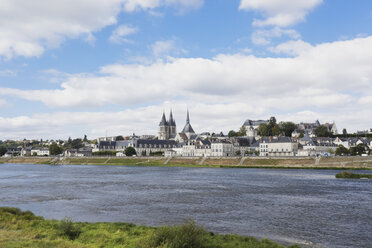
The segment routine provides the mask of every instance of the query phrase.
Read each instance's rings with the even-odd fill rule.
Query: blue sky
[[[179,131],[184,124],[186,109],[190,109],[192,123],[196,131],[226,132],[231,129],[238,129],[246,119],[258,119],[276,116],[278,120],[336,122],[340,132],[344,127],[352,131],[372,128],[372,55],[372,2],[365,0],[355,2],[343,0],[137,0],[80,1],[62,0],[47,1],[3,0],[0,7],[0,139],[80,137],[85,134],[92,138],[105,135],[106,131],[111,135],[146,134],[155,134],[163,110],[168,111],[173,108]]]

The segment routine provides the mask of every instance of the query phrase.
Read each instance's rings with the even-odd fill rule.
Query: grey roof
[[[176,123],[172,113],[172,109],[170,112],[170,115],[168,123],[170,126],[176,126]]]
[[[159,126],[168,126],[168,122],[167,122],[165,117],[165,113],[163,112],[162,118],[160,124],[159,122]]]
[[[186,123],[183,129],[182,133],[195,133],[195,132],[192,127],[190,123],[189,112],[188,110],[187,113]]]
[[[172,140],[159,140],[143,139],[138,139],[137,141],[137,145],[143,144],[147,144],[162,145],[176,145],[176,141]]]
[[[246,120],[244,124],[242,125],[245,126],[259,126],[261,124],[266,124],[269,122],[266,120]]]

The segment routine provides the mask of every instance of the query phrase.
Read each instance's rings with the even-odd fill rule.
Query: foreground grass
[[[355,179],[367,178],[372,179],[372,174],[356,174],[351,172],[347,172],[343,171],[343,172],[336,174],[336,178],[340,178]]]
[[[54,220],[45,220],[44,218],[36,216],[29,211],[23,212],[16,208],[2,207],[0,210],[0,247],[4,248],[33,247],[97,247],[117,247],[140,248],[284,248],[284,246],[265,239],[261,241],[251,237],[246,237],[234,235],[219,235],[208,232],[203,228],[190,221],[180,226],[167,226],[155,228],[123,223],[74,223],[70,220],[66,219],[60,221]],[[290,248],[300,248],[298,245],[294,245]]]

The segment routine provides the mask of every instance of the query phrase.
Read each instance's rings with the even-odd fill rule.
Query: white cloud
[[[277,54],[284,54],[294,56],[300,55],[301,53],[306,52],[312,49],[313,47],[308,43],[301,40],[292,40],[287,42],[277,45],[279,46],[269,48],[270,51]]]
[[[136,27],[129,26],[124,24],[125,25],[121,25],[114,30],[108,40],[114,43],[119,43],[128,42],[128,40],[126,37],[137,32],[138,32],[138,28]]]
[[[323,2],[323,0],[259,0],[241,0],[239,8],[241,10],[249,10],[258,11],[262,13],[265,19],[261,20],[255,20],[253,23],[254,26],[259,26],[259,27],[272,25],[273,26],[285,27],[293,25],[304,20],[308,12],[310,11]]]
[[[125,10],[130,12],[142,9],[146,10],[150,10],[158,7],[163,5],[166,6],[172,6],[176,8],[181,12],[183,12],[189,9],[193,9],[198,8],[202,6],[204,2],[204,0],[124,0],[124,6]]]
[[[177,56],[182,54],[186,54],[187,52],[186,50],[178,48],[175,43],[176,43],[175,40],[167,40],[163,41],[158,41],[154,43],[151,47],[153,55],[157,58],[169,56]]]
[[[7,69],[9,70],[0,70],[0,76],[5,77],[13,77],[17,75],[17,73],[15,71],[11,70]]]
[[[275,38],[281,38],[287,36],[291,38],[292,39],[298,39],[302,36],[296,31],[292,29],[284,29],[277,27],[274,28],[270,29],[261,29],[257,30],[252,34],[251,39],[254,44],[259,45],[266,45],[270,44],[272,39]]]
[[[134,11],[139,9],[150,10],[163,6],[173,6],[178,11],[190,8],[197,8],[203,4],[203,0],[193,0],[191,1],[181,0],[81,0],[77,1],[73,0],[55,0],[51,1],[39,0],[2,0],[0,10],[0,57],[10,59],[16,56],[33,57],[41,56],[46,49],[57,47],[66,39],[83,38],[90,43],[94,41],[94,33],[107,26],[117,23],[117,15],[122,11]]]
[[[5,100],[0,98],[0,107],[7,106],[8,104],[9,103]]]
[[[144,127],[128,121],[128,126],[123,127],[126,133],[131,128],[140,131],[145,129],[156,131],[156,119],[163,108],[163,102],[170,101],[176,108],[178,112],[183,112],[187,105],[193,110],[194,122],[198,130],[226,130],[239,127],[245,118],[264,118],[284,112],[291,116],[308,111],[316,113],[319,119],[326,121],[336,120],[339,128],[367,128],[372,120],[372,103],[370,99],[372,94],[372,37],[308,46],[292,57],[259,57],[244,54],[220,55],[212,59],[194,58],[174,58],[164,61],[160,60],[148,65],[117,64],[105,66],[95,75],[80,74],[69,76],[56,90],[23,90],[7,88],[0,88],[0,96],[15,97],[33,101],[42,102],[48,107],[77,108],[92,107],[116,104],[142,113],[140,119],[154,116]],[[123,112],[128,118],[133,116],[133,112]],[[139,106],[147,106],[148,112]],[[125,122],[119,118],[118,125]],[[113,114],[111,120],[119,116]],[[278,117],[284,118],[285,114]]]

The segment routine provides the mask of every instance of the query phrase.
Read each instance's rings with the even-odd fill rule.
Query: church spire
[[[167,126],[168,124],[166,120],[165,114],[163,110],[163,113],[161,121],[159,124],[159,126]]]
[[[187,114],[186,123],[182,132],[183,133],[195,133],[190,123],[189,110],[187,110]]]
[[[175,120],[173,116],[172,109],[170,111],[169,121],[169,125],[175,126],[176,125]]]
[[[189,124],[190,122],[189,114],[189,110],[187,108],[187,114],[186,123]]]

